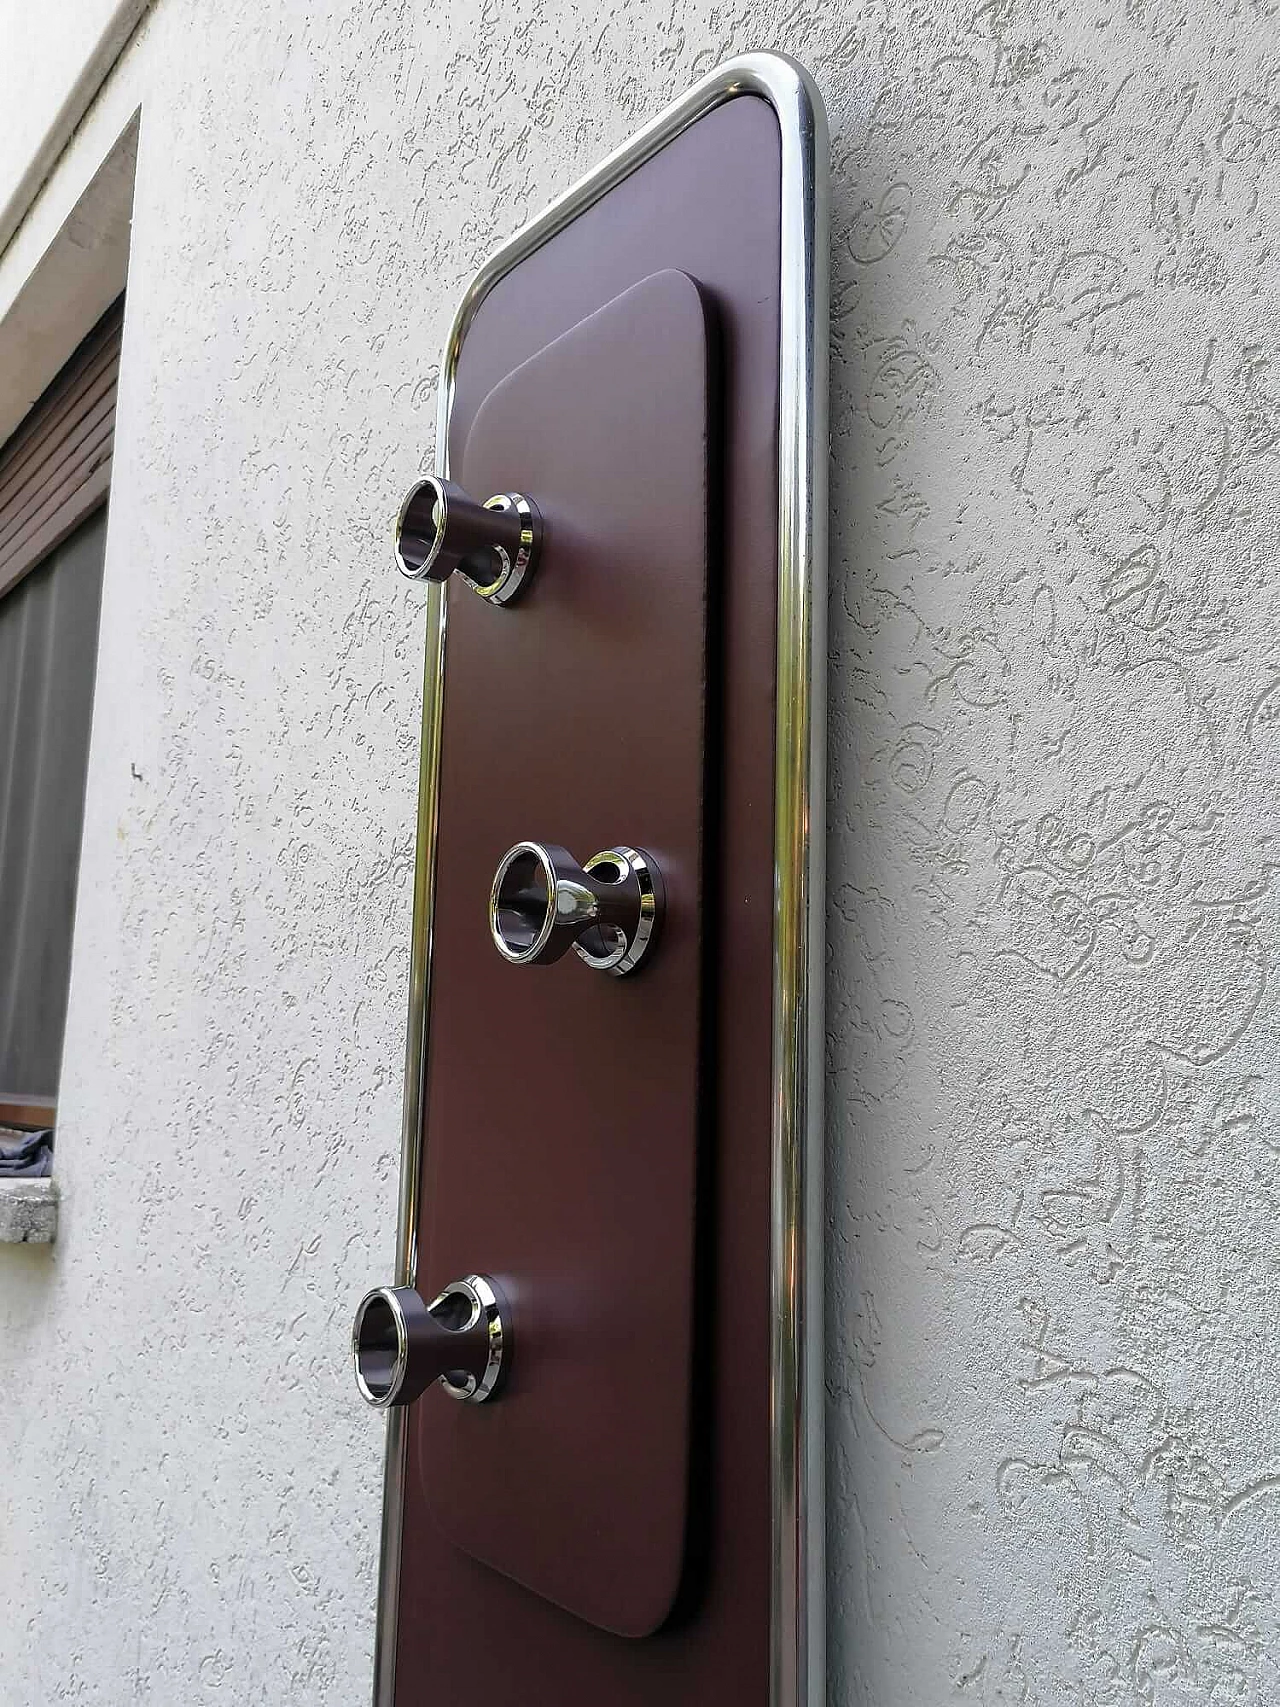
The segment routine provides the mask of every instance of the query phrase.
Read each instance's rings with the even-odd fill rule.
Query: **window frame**
[[[109,500],[124,301],[122,293],[98,320],[0,448],[0,602]],[[50,1127],[56,1124],[57,1100],[24,1092],[21,1087],[0,1085],[0,1127]]]

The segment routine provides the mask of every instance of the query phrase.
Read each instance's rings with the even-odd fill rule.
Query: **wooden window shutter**
[[[0,597],[60,544],[108,495],[112,454],[123,312],[122,298],[108,310],[0,450]]]

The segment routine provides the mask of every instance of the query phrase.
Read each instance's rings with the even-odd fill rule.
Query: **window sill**
[[[0,1243],[21,1244],[25,1243],[46,1244],[53,1242],[56,1236],[58,1216],[58,1188],[52,1178],[0,1178]]]

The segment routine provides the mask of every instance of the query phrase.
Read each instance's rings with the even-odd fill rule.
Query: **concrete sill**
[[[51,1243],[55,1239],[58,1219],[58,1189],[52,1178],[0,1179],[0,1243]]]

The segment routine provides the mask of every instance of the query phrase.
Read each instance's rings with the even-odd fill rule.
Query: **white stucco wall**
[[[0,137],[0,206],[5,202],[71,90],[83,66],[120,7],[121,0],[45,0],[44,4],[28,5],[19,0],[8,0],[0,9]]]
[[[844,1706],[1263,1707],[1280,1699],[1280,1129],[1274,994],[1280,381],[1276,367],[1280,68],[1270,7],[1156,0],[771,8],[474,0],[454,4],[159,0],[0,268],[6,301],[136,104],[143,106],[117,469],[60,1144],[64,1228],[53,1252],[0,1249],[0,1702],[359,1704],[370,1669],[380,1426],[353,1403],[344,1345],[352,1301],[391,1261],[422,611],[386,568],[386,517],[430,449],[437,356],[458,289],[489,247],[715,60],[741,46],[781,45],[814,68],[829,103],[834,145],[830,1029],[831,1702]]]

